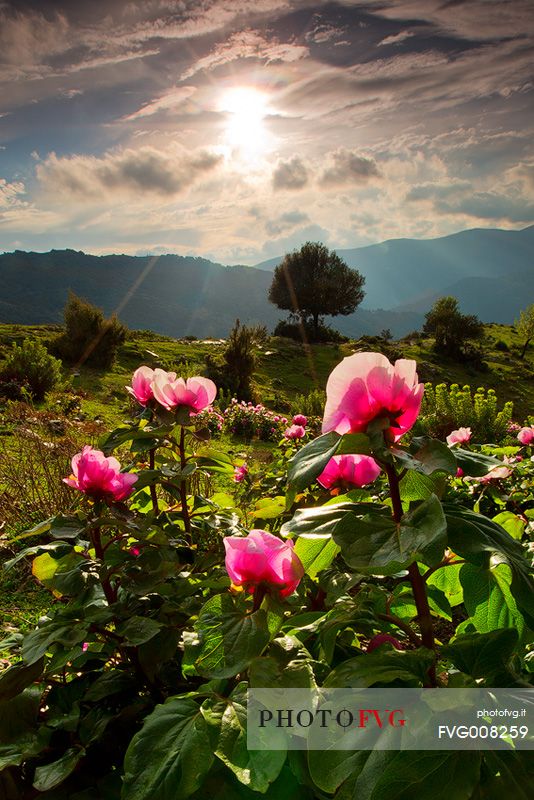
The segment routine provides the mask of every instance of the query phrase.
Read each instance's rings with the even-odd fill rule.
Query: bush
[[[507,430],[513,414],[513,402],[507,402],[499,412],[497,408],[497,398],[494,389],[478,388],[474,394],[469,384],[461,388],[455,383],[449,387],[443,383],[434,387],[430,384],[426,384],[418,426],[426,433],[438,437],[443,438],[453,430],[462,427],[470,427],[472,431],[472,442],[500,442],[507,436]]]
[[[289,338],[299,342],[334,343],[341,343],[348,342],[349,338],[345,336],[330,326],[319,323],[316,332],[310,322],[304,323],[289,320],[280,320],[273,331],[273,335]]]
[[[308,417],[322,417],[326,400],[326,394],[324,390],[315,389],[305,395],[296,395],[291,405],[291,412],[293,415],[298,414],[302,414]]]
[[[65,332],[54,340],[53,347],[56,354],[65,362],[78,365],[85,364],[102,369],[109,369],[115,360],[117,349],[126,339],[127,329],[116,317],[106,318],[101,310],[87,301],[70,292],[68,300],[64,310]]]
[[[224,350],[219,356],[207,355],[206,360],[209,377],[220,387],[225,391],[238,396],[241,400],[249,401],[253,399],[252,378],[256,364],[254,349],[258,341],[257,337],[264,338],[265,330],[264,326],[247,327],[236,320]]]
[[[50,355],[45,347],[36,340],[24,339],[21,346],[14,344],[0,372],[0,393],[12,399],[21,399],[28,395],[33,400],[40,401],[44,399],[46,393],[52,389],[61,380],[61,364],[59,360]]]

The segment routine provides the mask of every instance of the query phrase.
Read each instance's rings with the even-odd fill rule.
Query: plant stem
[[[435,652],[435,645],[432,619],[426,591],[426,583],[415,561],[408,569],[408,573],[418,614],[417,618],[421,634],[421,642],[423,646]],[[399,479],[394,466],[390,464],[382,464],[388,477],[394,522],[400,524],[403,514],[402,505],[399,488]],[[434,664],[428,671],[430,686],[437,686]]]
[[[181,504],[185,530],[189,534],[191,534],[191,525],[188,507],[187,488],[185,479],[181,478],[180,487]],[[187,461],[185,451],[185,427],[182,425],[181,430],[179,446],[180,461],[181,469],[185,468]]]
[[[154,514],[157,516],[159,513],[159,509],[156,488],[155,484],[150,484],[150,493]],[[149,466],[150,470],[155,470],[155,456],[156,448],[149,449]]]
[[[104,549],[101,540],[99,527],[96,526],[89,529],[90,538],[97,558],[101,564],[101,570],[105,573],[104,554]],[[102,587],[109,606],[112,605],[116,600],[116,595],[108,576],[104,577],[100,577]]]

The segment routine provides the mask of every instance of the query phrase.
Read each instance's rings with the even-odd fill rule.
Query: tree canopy
[[[515,326],[519,335],[523,340],[523,345],[520,357],[523,358],[530,342],[534,336],[534,303],[521,312],[519,319],[515,321]]]
[[[450,295],[438,299],[425,317],[424,332],[435,337],[435,350],[448,355],[459,357],[464,355],[465,346],[469,339],[479,339],[483,333],[483,323],[474,315],[466,315],[461,313],[458,308],[458,300]]]
[[[351,268],[334,252],[321,243],[307,242],[300,249],[287,254],[275,270],[269,293],[269,300],[279,308],[290,311],[304,323],[311,319],[313,326],[313,331],[316,336],[322,316],[348,315],[353,312],[364,298],[363,286],[366,279],[356,270]]]

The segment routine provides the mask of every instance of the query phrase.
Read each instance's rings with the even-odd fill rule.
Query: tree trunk
[[[520,355],[520,359],[523,359],[525,355],[527,348],[530,342],[532,337],[529,337],[524,344]]]

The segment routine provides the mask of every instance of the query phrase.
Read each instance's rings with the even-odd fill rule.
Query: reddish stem
[[[188,504],[186,480],[181,477],[180,490],[181,504],[185,530],[189,535],[191,532],[191,525]],[[185,429],[182,425],[179,445],[180,463],[182,471],[184,469],[187,463],[185,448]]]

